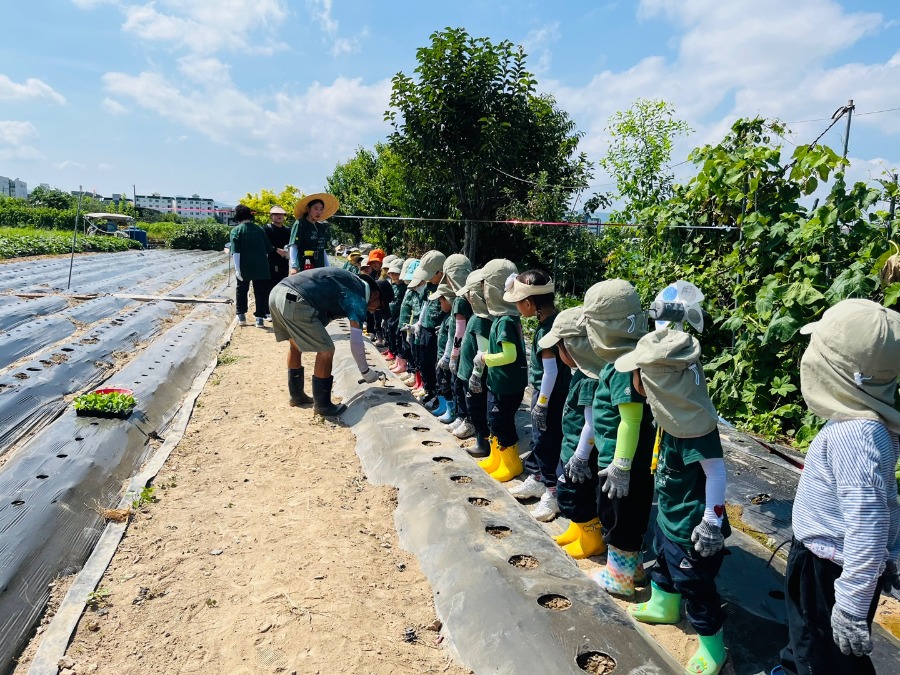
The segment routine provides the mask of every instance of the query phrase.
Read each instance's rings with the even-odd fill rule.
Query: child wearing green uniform
[[[599,484],[597,474],[597,454],[594,443],[593,414],[593,403],[599,372],[604,363],[594,354],[583,326],[579,325],[581,307],[561,311],[548,333],[539,340],[538,345],[542,350],[556,346],[563,364],[575,370],[571,378],[561,420],[562,437],[559,464],[557,468],[557,499],[561,514],[570,520],[569,528],[555,540],[572,558],[581,559],[602,553],[605,549],[598,512],[597,491]]]
[[[464,389],[456,386],[456,372],[458,368],[460,350],[467,322],[473,311],[467,299],[456,295],[456,291],[462,287],[472,270],[471,262],[465,255],[453,254],[446,259],[443,268],[444,275],[442,283],[447,285],[453,292],[448,310],[451,321],[449,328],[449,337],[442,351],[439,347],[438,380],[446,380],[448,391],[446,412],[438,419],[449,426],[449,430],[453,433],[461,422],[460,416],[465,417]],[[470,436],[471,432],[459,437],[464,438]]]
[[[423,306],[416,323],[416,342],[418,350],[419,370],[422,387],[413,390],[414,395],[421,400],[426,409],[433,411],[441,405],[436,390],[436,370],[438,357],[437,342],[437,330],[447,314],[441,310],[439,301],[429,299],[443,277],[443,265],[447,257],[439,251],[431,250],[424,255],[419,266],[414,273],[413,278],[414,282],[422,282],[426,284],[422,295]]]
[[[474,361],[478,351],[486,354],[492,321],[483,294],[483,270],[475,270],[469,274],[462,288],[456,294],[467,299],[473,313],[466,325],[460,348],[459,362],[456,374],[457,387],[462,389],[465,405],[462,421],[452,432],[461,439],[475,432],[476,445],[466,450],[473,456],[480,457],[487,456],[491,448],[488,439],[490,433],[487,423],[487,396],[483,388],[483,376],[479,378],[479,392],[472,391],[468,383],[473,374]]]
[[[417,378],[417,365],[415,354],[414,343],[411,326],[417,319],[421,306],[421,294],[410,287],[413,274],[418,265],[419,260],[411,259],[405,271],[401,272],[401,280],[405,282],[406,290],[400,308],[400,313],[398,321],[401,335],[401,351],[402,363],[399,359],[394,370],[409,387],[415,385]]]
[[[453,318],[450,312],[452,299],[455,299],[455,293],[450,286],[442,282],[430,297],[437,300],[445,316],[437,331],[437,353],[441,356],[452,342],[450,335]],[[449,368],[442,368],[439,360],[436,370],[436,392],[438,400],[438,406],[431,411],[433,415],[439,418],[447,413],[452,405],[452,389]]]
[[[659,503],[654,538],[657,559],[650,571],[652,593],[650,601],[634,606],[631,613],[637,620],[647,623],[675,623],[679,621],[682,595],[686,601],[687,617],[698,634],[699,646],[687,665],[687,673],[714,675],[719,672],[726,658],[722,629],[725,617],[715,582],[724,557],[724,540],[730,533],[725,507],[726,470],[717,426],[718,416],[710,400],[700,358],[700,342],[684,332],[664,328],[644,336],[634,350],[616,361],[615,369],[631,377],[634,388],[645,392],[661,434],[655,484]]]
[[[386,322],[386,337],[388,345],[388,353],[385,355],[388,361],[396,361],[401,359],[399,320],[400,310],[406,290],[406,285],[400,278],[404,263],[404,259],[396,258],[388,265],[387,275],[394,293],[394,298],[390,303],[388,309],[388,318]]]
[[[533,390],[531,405],[532,425],[530,452],[524,463],[527,479],[509,490],[517,499],[540,497],[540,502],[531,513],[536,520],[547,522],[555,518],[559,511],[556,494],[558,468],[562,438],[562,415],[572,371],[561,361],[556,344],[543,350],[537,342],[550,331],[558,314],[555,304],[554,285],[548,274],[540,270],[530,270],[508,280],[508,289],[504,295],[504,300],[514,302],[522,317],[536,317],[539,323],[533,338],[529,367],[529,381]]]
[[[499,482],[506,482],[519,475],[524,468],[518,453],[518,436],[515,423],[515,414],[522,401],[527,383],[527,365],[522,327],[515,305],[502,299],[506,282],[510,275],[518,274],[515,266],[510,260],[496,259],[487,263],[483,269],[484,278],[483,283],[486,302],[490,314],[494,317],[488,341],[488,352],[476,354],[469,385],[472,390],[481,390],[482,367],[488,367],[486,382],[487,396],[488,424],[492,438],[491,454],[478,464]]]
[[[613,364],[616,359],[632,351],[646,331],[646,318],[635,289],[625,280],[613,279],[596,284],[587,291],[581,320],[596,355],[606,363],[599,373],[593,408],[593,420],[600,472],[599,515],[608,549],[606,568],[594,577],[597,583],[608,592],[625,597],[633,596],[643,542],[652,506],[653,486],[651,467],[655,434],[650,409],[644,396],[633,387],[630,375],[617,372]]]

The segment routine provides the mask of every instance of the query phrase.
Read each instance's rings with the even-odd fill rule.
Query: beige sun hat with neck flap
[[[607,362],[612,363],[619,357],[631,351],[639,340],[647,333],[647,317],[641,306],[640,298],[632,285],[626,281],[620,279],[604,280],[594,285],[586,292],[580,323],[586,328],[588,337],[594,350],[600,358]]]
[[[811,336],[810,343],[801,360],[801,392],[810,410],[821,418],[828,420],[870,419],[882,421],[892,432],[900,433],[900,413],[895,406],[898,378],[900,374],[900,314],[869,300],[852,299],[842,301],[825,311],[821,319],[801,328],[800,332]]]
[[[701,350],[699,341],[688,333],[667,328],[649,333],[641,338],[633,350],[615,361],[615,369],[620,372],[630,372],[637,369],[641,369],[641,379],[655,420],[660,427],[675,438],[694,438],[706,435],[717,427],[718,415],[710,399],[705,376],[700,358]]]
[[[431,300],[437,300],[441,297],[447,298],[451,303],[456,296],[455,292],[449,284],[442,282],[438,285],[436,290],[429,294],[428,299]]]
[[[443,282],[449,284],[454,291],[458,290],[464,286],[469,275],[472,271],[472,265],[469,259],[465,255],[459,254],[452,254],[446,258],[443,264],[444,277]]]
[[[468,275],[464,284],[461,288],[456,291],[456,296],[467,298],[475,315],[481,318],[491,318],[484,298],[483,287],[483,269],[478,269],[473,271]]]
[[[427,283],[435,274],[442,272],[446,257],[442,252],[436,250],[432,250],[425,253],[422,257],[419,265],[413,273],[413,280],[420,280]]]
[[[578,368],[586,375],[597,380],[604,363],[594,352],[587,337],[586,330],[579,322],[581,315],[581,307],[574,307],[560,311],[557,315],[549,332],[539,340],[538,344],[541,349],[549,349],[562,340],[565,348]]]
[[[503,299],[508,302],[513,302],[521,301],[533,296],[550,294],[554,293],[555,286],[551,278],[547,284],[537,285],[523,283],[516,278],[511,280],[508,290],[504,292]]]
[[[516,266],[512,261],[505,259],[492,259],[483,268],[484,295],[489,313],[493,316],[518,316],[519,313],[514,303],[504,301],[505,284],[510,275],[518,273]]]

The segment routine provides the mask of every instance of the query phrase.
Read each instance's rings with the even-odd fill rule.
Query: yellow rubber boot
[[[523,472],[524,468],[518,453],[518,447],[516,443],[511,446],[505,447],[499,447],[500,461],[498,468],[490,474],[492,478],[500,482],[508,482]]]
[[[571,520],[567,529],[561,534],[554,538],[558,545],[563,546],[577,540],[580,530],[578,524]]]
[[[478,462],[478,466],[484,470],[489,474],[497,469],[500,465],[500,455],[499,446],[495,437],[492,436],[489,438],[490,442],[490,452],[488,456]]]
[[[606,545],[602,535],[601,526],[599,518],[595,518],[585,523],[578,523],[578,535],[574,540],[563,547],[563,550],[575,559],[582,559],[603,553],[606,549]]]

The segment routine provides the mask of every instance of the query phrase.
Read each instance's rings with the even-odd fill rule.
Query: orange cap
[[[382,249],[373,249],[369,254],[369,261],[383,262],[386,254]]]

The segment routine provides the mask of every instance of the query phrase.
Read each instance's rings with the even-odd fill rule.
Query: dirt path
[[[120,675],[152,673],[468,673],[453,664],[435,631],[432,593],[414,558],[399,549],[393,522],[395,490],[368,484],[354,453],[355,439],[349,430],[313,418],[311,409],[292,409],[286,403],[285,349],[275,343],[270,329],[238,328],[200,399],[184,438],[155,482],[155,502],[139,509],[96,594],[97,604],[85,613],[68,651],[78,674],[93,672]],[[33,643],[16,672],[24,674]]]

